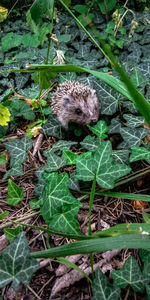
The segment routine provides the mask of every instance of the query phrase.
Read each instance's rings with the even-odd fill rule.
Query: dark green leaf
[[[114,285],[110,284],[107,278],[102,272],[100,269],[97,269],[95,273],[95,277],[92,286],[92,290],[93,298],[92,296],[91,300],[115,300],[120,299],[120,292],[121,290],[116,286],[112,286]]]
[[[29,252],[28,245],[24,232],[21,232],[13,242],[5,249],[0,257],[0,288],[4,287],[12,281],[12,286],[15,291],[17,291],[19,287],[19,284],[22,283],[26,286],[30,281],[33,274],[38,268],[39,267],[39,263],[34,259],[29,256]]]

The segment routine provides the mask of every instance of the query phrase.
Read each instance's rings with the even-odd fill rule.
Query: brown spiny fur
[[[93,122],[93,124],[97,122],[99,114],[99,103],[95,90],[77,81],[66,81],[58,87],[52,98],[51,107],[52,107],[52,111],[57,117],[63,127],[67,129],[68,128],[68,124],[69,122],[73,122],[85,125],[85,124],[89,124]]]

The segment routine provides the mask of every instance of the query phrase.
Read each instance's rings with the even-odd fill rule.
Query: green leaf
[[[6,199],[7,203],[13,206],[16,206],[22,199],[23,201],[24,195],[24,188],[18,187],[10,178],[8,181],[8,195]]]
[[[7,161],[5,153],[4,155],[0,155],[0,165],[2,165],[6,163]]]
[[[127,174],[131,171],[131,168],[124,164],[120,164],[113,161],[112,158],[112,149],[111,144],[108,140],[107,142],[103,141],[96,150],[93,155],[93,158],[89,159],[81,159],[77,160],[76,167],[76,178],[77,178],[84,181],[88,181],[93,180],[95,174],[96,172],[96,180],[98,184],[102,187],[107,188],[113,188],[115,184],[115,181],[121,177]]]
[[[133,147],[132,150],[132,152],[130,156],[130,162],[141,160],[146,160],[150,165],[150,151],[147,149],[143,147]]]
[[[115,284],[121,288],[124,288],[129,285],[133,288],[134,291],[141,293],[143,293],[145,289],[146,283],[147,285],[150,281],[150,277],[148,280],[148,276],[144,276],[141,271],[139,266],[135,258],[131,256],[126,260],[126,261],[121,270],[113,271],[111,274]]]
[[[37,36],[36,34],[32,35],[29,33],[24,35],[23,34],[22,40],[22,44],[26,47],[38,47],[40,44],[40,42],[38,38],[38,34]]]
[[[66,158],[57,156],[58,155],[54,154],[52,150],[51,150],[48,155],[46,155],[48,159],[47,163],[43,166],[45,166],[44,170],[48,172],[57,171],[57,170],[67,164],[65,163],[67,162]],[[45,153],[44,154],[45,156]]]
[[[97,149],[100,144],[102,140],[98,138],[93,137],[95,136],[88,136],[90,135],[86,136],[82,142],[80,142],[81,146],[85,149],[89,151],[93,152]]]
[[[92,287],[92,291],[93,297],[92,296],[91,300],[115,300],[120,299],[120,294],[121,290],[118,287],[111,284],[109,282],[106,276],[104,275],[100,269],[97,269],[95,273],[95,277],[93,281]]]
[[[39,267],[39,263],[34,259],[29,256],[29,252],[28,245],[24,232],[21,232],[13,242],[5,249],[0,257],[0,288],[2,288],[9,284],[11,281],[12,283],[12,288],[16,291],[18,291],[19,285],[21,283],[26,286],[30,281],[33,274],[38,268]]]
[[[117,162],[120,163],[124,164],[122,163],[124,163],[128,164],[129,162],[129,155],[130,151],[128,150],[114,150],[112,154],[113,159]]]
[[[148,130],[145,128],[129,128],[123,127],[120,129],[120,133],[125,142],[127,143],[130,148],[134,147],[135,146],[139,146],[141,143],[143,138],[148,134]]]
[[[42,18],[45,14],[49,15],[49,12],[48,14],[50,7],[50,2],[54,2],[53,1],[41,0],[43,1],[39,0],[35,0],[30,9],[31,16],[36,25],[37,25],[41,22]]]
[[[91,154],[93,153],[89,152],[86,152],[79,155],[76,154],[68,150],[64,150],[63,153],[62,157],[66,158],[67,160],[67,165],[71,165],[76,163],[77,160],[83,158],[91,158]]]
[[[35,118],[35,114],[32,110],[30,106],[25,103],[24,101],[17,100],[11,103],[11,111],[13,115],[17,117],[22,116],[26,119],[29,120],[34,120]]]
[[[107,1],[109,0],[106,1],[107,12],[110,12],[116,5],[116,0]],[[104,2],[102,1],[97,1],[97,3],[100,9],[103,14],[106,14]]]
[[[47,182],[42,193],[41,200],[41,213],[46,222],[51,229],[51,230],[55,230],[63,232],[67,233],[80,234],[79,226],[77,220],[77,213],[79,209],[82,205],[80,203],[77,199],[73,197],[68,188],[68,175],[64,173],[59,175],[56,173],[50,173],[52,174],[45,175]]]
[[[8,218],[6,217],[10,214],[9,213],[8,211],[4,211],[3,213],[0,213],[0,220],[2,220],[6,218]]]
[[[13,176],[22,175],[23,173],[22,167],[21,164],[27,159],[27,155],[26,151],[30,150],[32,147],[32,140],[26,137],[23,138],[19,140],[16,140],[4,143],[5,148],[9,151],[11,157],[10,164],[11,169],[4,175],[4,179],[5,179],[9,176]]]
[[[23,231],[21,226],[17,226],[16,228],[4,228],[4,232],[6,236],[6,238],[10,241],[8,242],[12,242],[16,237],[19,233]]]
[[[81,269],[75,264],[72,262],[66,259],[61,257],[62,258],[57,259],[58,262],[67,266],[76,270],[82,274],[82,276],[84,276],[91,284],[92,282],[88,275]]]
[[[134,68],[132,73],[131,78],[132,82],[134,83],[136,87],[142,87],[146,85],[149,81],[147,77],[143,76],[143,75],[139,69],[138,68]]]
[[[136,116],[129,114],[124,114],[123,117],[127,122],[127,125],[132,128],[138,127],[140,126],[145,122],[143,117],[141,116]]]
[[[46,258],[64,256],[68,255],[85,254],[93,252],[101,252],[109,250],[118,249],[129,249],[127,248],[134,249],[146,249],[150,248],[150,236],[146,234],[125,234],[127,235],[108,237],[93,238],[93,237],[80,241],[74,243],[61,246],[51,249],[43,251],[36,252],[30,253],[31,257],[38,258]],[[74,236],[74,238],[78,238],[76,237]]]
[[[72,7],[74,8],[72,9],[74,9],[79,13],[81,14],[88,13],[89,7],[86,5],[76,5]]]
[[[89,129],[100,138],[104,139],[105,138],[108,136],[104,133],[108,131],[108,127],[105,121],[102,120],[100,121],[94,126],[93,127],[89,125],[88,126]]]
[[[64,136],[64,132],[61,126],[61,125],[57,119],[54,115],[50,115],[47,122],[42,126],[44,134],[47,134],[49,136],[53,136],[59,138],[57,139],[62,139]]]
[[[62,42],[67,43],[71,40],[71,34],[64,34],[60,35],[57,35],[57,38],[60,43]]]
[[[2,44],[2,51],[5,52],[12,48],[19,46],[22,42],[22,40],[23,36],[20,35],[16,35],[14,36],[13,32],[10,32],[4,36],[1,40]]]
[[[69,150],[72,146],[77,145],[77,142],[68,141],[64,140],[59,140],[58,142],[53,145],[51,151],[55,152],[59,150],[63,151],[64,150]],[[46,150],[45,152],[44,150],[44,155],[47,156],[48,150]]]

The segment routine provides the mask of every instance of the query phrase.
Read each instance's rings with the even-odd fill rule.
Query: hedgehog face
[[[68,123],[69,121],[74,122],[85,125],[89,124],[93,125],[97,123],[99,115],[99,102],[95,91],[91,89],[79,93],[73,91],[72,93],[64,95],[63,99],[63,103],[65,111],[64,116],[68,119]]]

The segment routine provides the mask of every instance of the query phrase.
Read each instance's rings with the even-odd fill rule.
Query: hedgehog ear
[[[71,97],[72,96],[66,95],[63,97],[64,106],[66,106],[70,104],[72,104],[73,101]]]

